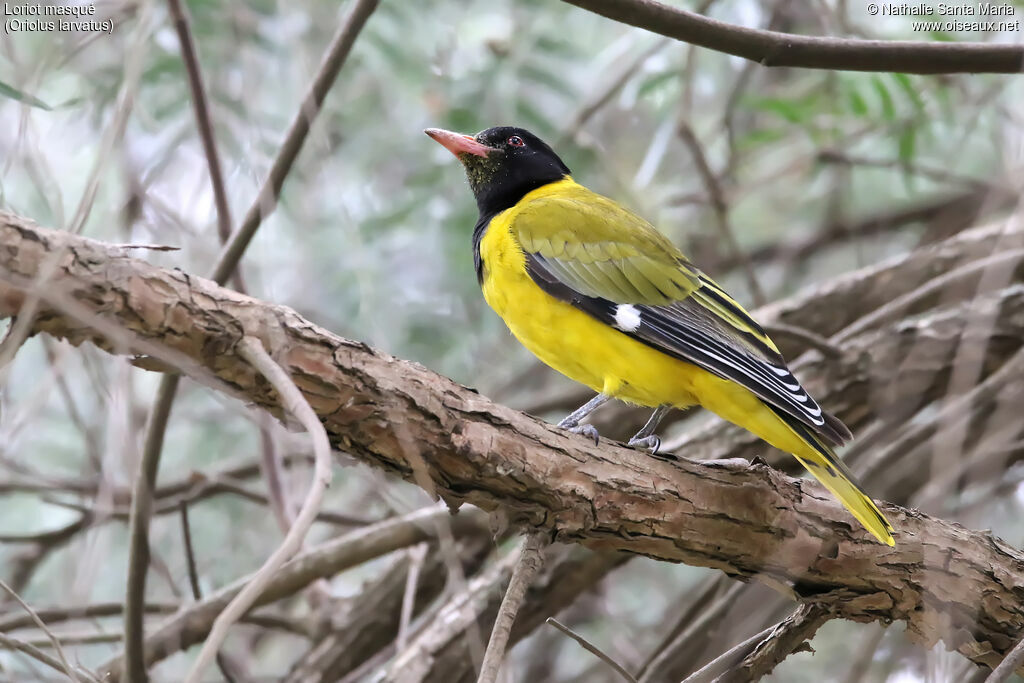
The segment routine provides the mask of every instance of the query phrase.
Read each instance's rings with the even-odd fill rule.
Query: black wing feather
[[[839,420],[824,412],[802,387],[780,358],[768,361],[733,341],[698,304],[685,300],[662,306],[632,304],[639,314],[640,325],[628,331],[617,326],[616,320],[619,304],[604,298],[585,295],[566,285],[544,261],[527,253],[527,269],[533,280],[547,293],[570,304],[635,339],[672,356],[700,367],[720,377],[734,381],[748,389],[771,406],[804,424],[833,444],[840,445],[850,438],[849,430]]]

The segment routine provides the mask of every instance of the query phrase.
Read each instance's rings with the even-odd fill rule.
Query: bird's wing
[[[588,192],[586,196],[552,196],[535,199],[516,214],[511,223],[512,232],[522,246],[530,276],[543,290],[651,347],[740,384],[765,401],[806,424],[829,441],[839,445],[850,438],[849,430],[837,419],[823,412],[789,371],[776,346],[752,317],[651,225],[607,198]]]
[[[513,232],[526,253],[542,264],[565,285],[586,296],[607,298],[617,302],[663,305],[685,298],[700,287],[698,273],[673,244],[644,220],[607,199],[580,188],[567,196],[548,196],[531,201],[518,211],[512,225]]]

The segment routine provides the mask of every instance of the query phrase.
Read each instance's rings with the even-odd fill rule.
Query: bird
[[[775,344],[751,315],[650,223],[619,204],[577,183],[566,165],[547,143],[523,128],[498,125],[471,136],[431,127],[423,132],[454,154],[463,166],[480,214],[472,232],[474,268],[484,297],[518,341],[548,366],[597,392],[594,398],[564,418],[558,426],[598,441],[597,429],[582,420],[610,399],[655,409],[647,422],[627,445],[656,452],[661,442],[654,432],[668,410],[699,405],[793,456],[880,542],[894,546],[894,529],[833,449],[852,439],[851,431],[836,417],[824,411],[794,377]]]

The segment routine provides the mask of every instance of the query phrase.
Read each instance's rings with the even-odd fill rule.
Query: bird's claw
[[[599,444],[599,434],[597,430],[593,425],[588,423],[589,424],[579,424],[570,426],[562,425],[558,425],[575,434],[580,434],[586,437],[593,439],[595,445]]]
[[[638,449],[648,450],[653,455],[657,454],[661,446],[661,438],[655,435],[651,435],[644,437],[634,437],[627,442],[627,446]]]

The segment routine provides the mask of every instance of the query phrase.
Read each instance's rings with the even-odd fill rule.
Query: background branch
[[[692,44],[751,60],[766,66],[863,71],[873,71],[930,74],[973,73],[1019,73],[1024,65],[1024,45],[953,42],[893,41],[814,37],[741,27],[649,0],[563,0],[569,3],[611,19]]]

